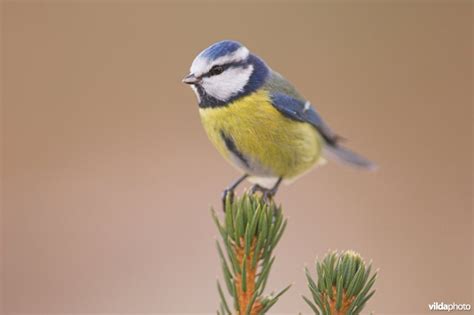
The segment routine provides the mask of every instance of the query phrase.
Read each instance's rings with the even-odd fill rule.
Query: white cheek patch
[[[230,68],[225,71],[221,74],[210,77],[204,78],[202,82],[202,87],[205,89],[206,93],[219,100],[225,101],[242,91],[245,86],[246,86],[253,71],[253,67],[254,66],[250,65],[245,68],[240,67],[236,68]]]
[[[202,52],[197,56],[193,62],[190,69],[190,73],[194,73],[193,74],[198,77],[207,72],[215,65],[220,65],[229,63],[238,62],[246,59],[249,55],[249,50],[245,47],[241,47],[232,53],[218,58],[212,61],[202,56]]]

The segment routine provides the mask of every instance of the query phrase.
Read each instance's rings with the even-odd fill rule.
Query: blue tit
[[[239,42],[226,40],[215,43],[198,54],[192,63],[189,74],[182,81],[190,85],[197,97],[202,124],[210,140],[224,158],[242,172],[242,176],[228,187],[224,192],[224,200],[229,193],[232,197],[235,189],[243,181],[247,179],[255,184],[252,188],[252,192],[261,191],[266,199],[273,197],[282,181],[290,181],[310,170],[315,165],[322,164],[326,161],[325,157],[332,158],[363,169],[372,170],[375,166],[372,162],[342,146],[340,142],[341,138],[329,128],[309,101],[302,97],[292,85],[281,75],[272,69],[260,58],[251,52]]]

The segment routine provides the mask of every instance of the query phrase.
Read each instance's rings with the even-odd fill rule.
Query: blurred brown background
[[[473,303],[472,278],[472,29],[473,5],[471,1],[273,2],[260,3],[89,1],[6,1],[2,10],[3,168],[2,219],[3,313],[213,313],[219,301],[214,281],[220,273],[214,242],[216,231],[209,213],[209,205],[219,205],[221,190],[239,174],[222,159],[208,141],[199,120],[194,93],[180,82],[197,52],[220,39],[240,40],[293,82],[306,97],[311,100],[333,128],[350,140],[349,145],[381,164],[377,173],[365,173],[333,163],[314,171],[279,192],[277,200],[283,204],[291,221],[277,252],[277,259],[268,287],[277,289],[292,281],[295,285],[274,308],[274,313],[310,312],[299,296],[307,291],[302,268],[331,249],[355,249],[381,269],[376,294],[366,309],[379,314],[428,313],[429,302]]]

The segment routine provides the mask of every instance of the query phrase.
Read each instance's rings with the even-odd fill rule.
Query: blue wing
[[[272,105],[285,116],[294,120],[308,123],[315,127],[326,143],[325,151],[332,157],[350,165],[370,170],[376,169],[376,165],[362,156],[340,145],[339,141],[341,138],[331,130],[321,117],[308,101],[301,97],[294,87],[277,72],[272,71],[270,76],[265,84],[264,88],[269,91]]]
[[[327,143],[331,145],[335,145],[339,139],[339,138],[325,123],[317,112],[308,101],[305,101],[281,92],[270,93],[272,105],[286,117],[299,121],[309,123],[315,127]]]

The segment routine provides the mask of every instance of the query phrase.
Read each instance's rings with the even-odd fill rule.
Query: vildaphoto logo
[[[454,311],[470,311],[471,309],[471,305],[469,304],[461,304],[453,303],[449,304],[442,302],[435,302],[433,303],[428,305],[430,311],[445,311],[449,312]]]

